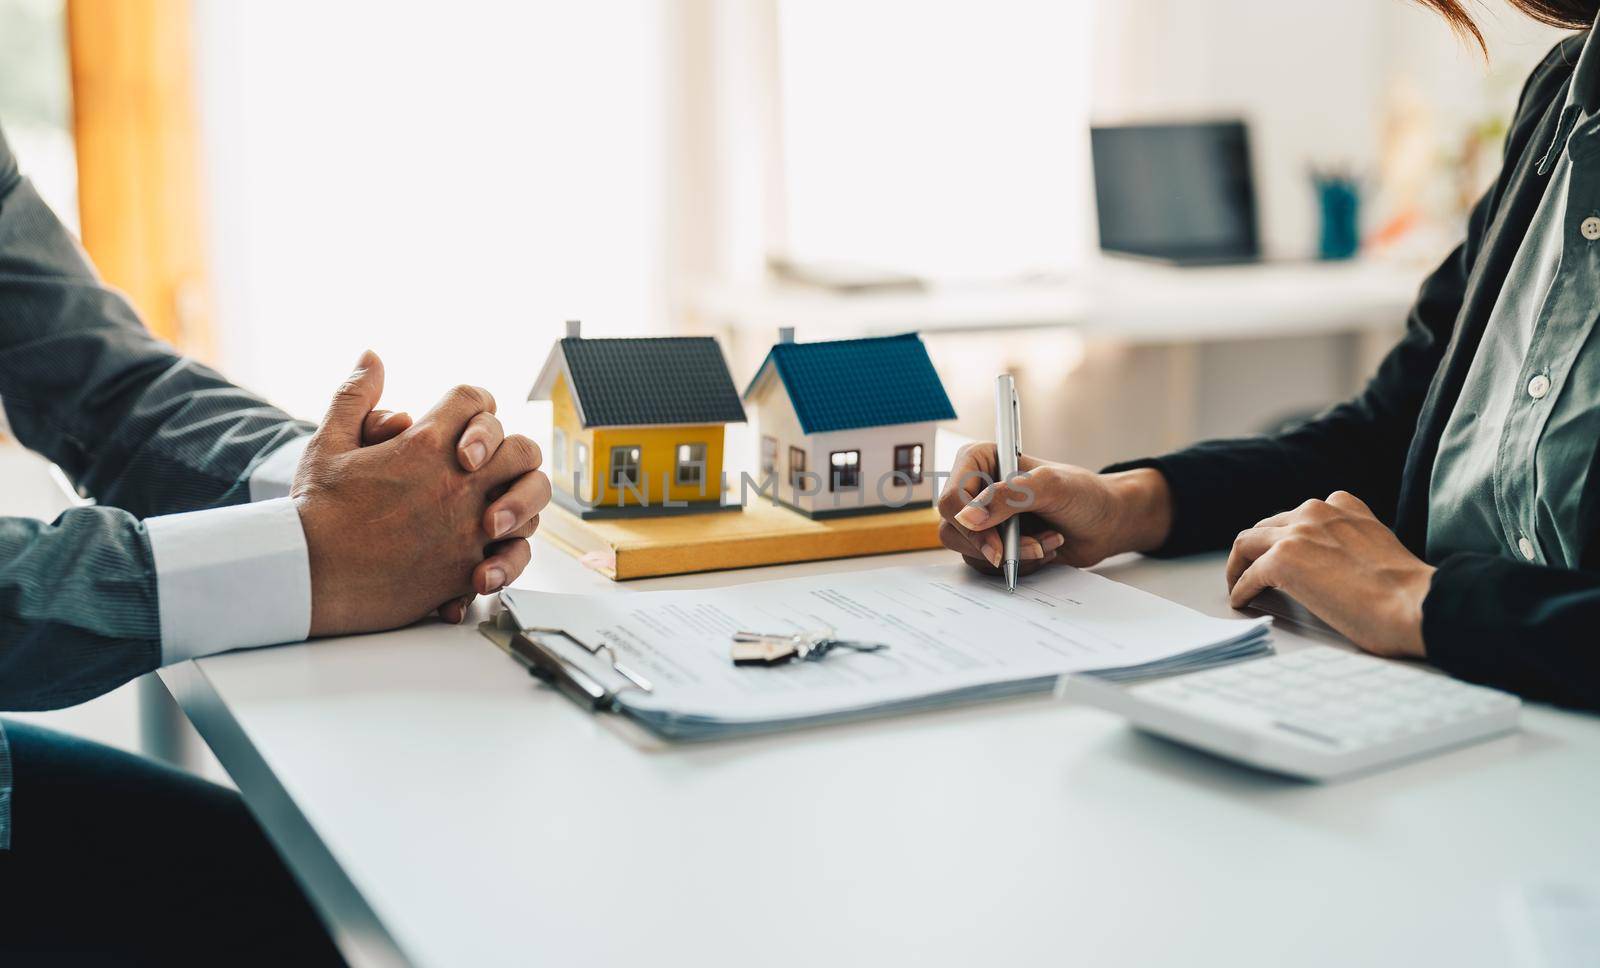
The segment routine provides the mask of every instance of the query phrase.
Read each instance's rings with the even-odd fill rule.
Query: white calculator
[[[1063,678],[1056,695],[1121,715],[1143,730],[1266,770],[1302,778],[1329,780],[1378,768],[1517,730],[1522,706],[1518,697],[1403,664],[1327,646],[1312,647],[1132,686],[1120,686],[1084,673]]]

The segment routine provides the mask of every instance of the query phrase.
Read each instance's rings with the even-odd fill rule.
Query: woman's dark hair
[[[1600,11],[1600,0],[1508,0],[1513,7],[1541,22],[1552,26],[1579,29],[1591,27]],[[1471,37],[1487,52],[1484,37],[1461,0],[1418,0],[1443,15],[1458,31]]]

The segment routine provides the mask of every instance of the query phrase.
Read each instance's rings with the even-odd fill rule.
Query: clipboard
[[[580,706],[597,711],[615,711],[619,695],[631,689],[649,693],[654,690],[648,679],[622,662],[609,645],[589,645],[564,630],[523,626],[508,603],[493,619],[479,624],[480,632],[501,647],[533,676],[545,682]]]

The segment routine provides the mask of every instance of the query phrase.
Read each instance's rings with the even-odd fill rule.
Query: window
[[[778,454],[778,441],[773,437],[764,435],[761,439],[761,475],[763,480],[775,476],[777,470]]]
[[[6,65],[6,83],[0,86],[0,117],[5,118],[5,135],[34,187],[63,222],[79,236],[77,178],[78,174],[74,148],[74,114],[68,57],[66,4],[59,0],[39,2],[0,1],[0,62]],[[118,38],[109,18],[84,18],[83,32],[97,50],[107,50]],[[101,107],[91,120],[105,138],[111,133],[103,127],[116,119],[108,116],[115,108]],[[141,11],[129,18],[143,19],[155,16]]]
[[[1035,265],[1069,265],[1086,255],[1081,232],[1090,177],[1087,170],[1094,6],[1117,8],[1140,4],[992,0],[977,9],[966,4],[862,3],[845,0],[779,0],[780,127],[787,251],[800,260],[855,262],[898,267],[921,275],[1002,276],[1020,273]],[[926,231],[931,215],[942,227],[938,232]],[[894,51],[892,70],[884,65],[887,50]]]
[[[806,471],[806,453],[799,448],[789,447],[789,482],[791,487],[797,491],[803,490],[802,476]]]
[[[587,445],[581,441],[574,444],[574,469],[573,473],[580,489],[584,487],[587,481],[589,473],[589,453]]]
[[[922,444],[897,445],[894,450],[894,471],[898,474],[904,474],[903,480],[913,485],[922,483],[923,478],[923,459],[924,449]]]
[[[379,350],[387,367],[385,397],[424,407],[445,387],[463,380],[486,387],[503,402],[523,399],[531,373],[576,306],[601,336],[601,320],[666,320],[669,306],[655,280],[671,276],[680,253],[664,244],[669,140],[663,136],[676,113],[660,93],[675,5],[654,0],[621,0],[609,4],[487,4],[447,15],[427,6],[385,9],[384,44],[364,44],[373,14],[357,6],[319,7],[316,37],[307,37],[307,9],[275,4],[193,3],[204,196],[223,370],[294,414],[322,414],[331,375],[348,372],[355,343],[372,338],[371,319],[386,320]],[[430,116],[429,152],[442,171],[473,173],[451,182],[449,205],[395,206],[414,189],[416,175],[391,160],[417,137],[400,119]],[[0,87],[17,89],[20,36],[0,17]],[[538,354],[481,351],[506,337],[496,307],[518,305],[518,341]],[[551,150],[547,131],[582,131],[582,150]],[[526,259],[542,267],[539,286],[515,278]],[[25,169],[36,173],[43,157],[17,148]],[[293,42],[296,69],[284,71],[281,52]],[[503,123],[510,114],[540,118],[537,125]],[[306,232],[307,212],[316,212],[323,231]],[[355,49],[362,50],[361,71],[349,70]],[[412,233],[448,244],[418,246]],[[8,139],[15,118],[0,106]],[[446,318],[453,338],[439,338]]]
[[[609,471],[610,487],[617,490],[626,487],[638,488],[640,481],[640,469],[641,451],[638,446],[611,447]]]
[[[557,475],[564,475],[566,470],[567,443],[565,431],[558,427],[553,430],[552,448],[554,452],[552,456],[552,466]]]
[[[844,491],[860,489],[860,452],[856,450],[845,451],[833,452],[830,456],[831,474],[830,491]]]
[[[675,480],[678,485],[700,486],[704,491],[706,472],[706,445],[702,443],[679,444],[677,448],[676,475]]]

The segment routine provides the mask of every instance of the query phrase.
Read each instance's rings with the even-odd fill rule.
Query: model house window
[[[552,447],[553,451],[552,460],[553,467],[557,475],[564,475],[566,471],[567,442],[565,432],[560,428],[554,428],[553,432]]]
[[[676,483],[680,485],[703,486],[705,481],[706,453],[706,445],[701,443],[677,445]]]
[[[923,477],[923,461],[924,449],[922,444],[896,445],[894,452],[894,472],[904,475],[903,479],[913,485],[922,483]]]
[[[777,470],[778,454],[778,443],[775,437],[763,436],[761,440],[761,473],[763,480],[774,476]]]
[[[588,446],[581,441],[574,444],[574,469],[573,473],[580,489],[586,484],[589,474],[589,453]]]
[[[806,453],[799,448],[789,447],[789,482],[791,487],[797,491],[803,489],[802,478],[806,471]]]
[[[857,490],[860,486],[860,452],[856,450],[834,452],[830,455],[831,475],[830,490],[835,491]]]
[[[640,481],[640,469],[641,451],[638,446],[622,446],[610,448],[610,485],[614,490],[626,487],[638,488]]]

